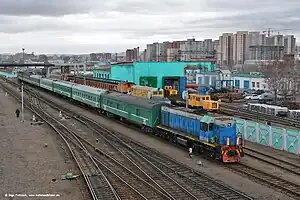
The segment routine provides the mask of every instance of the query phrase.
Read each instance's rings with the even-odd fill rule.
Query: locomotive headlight
[[[236,144],[236,145],[240,145],[241,144],[240,141],[240,137],[237,137]]]
[[[230,138],[228,136],[226,139],[226,145],[229,146],[230,144]]]

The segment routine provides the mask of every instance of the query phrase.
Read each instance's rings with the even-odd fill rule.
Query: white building
[[[263,75],[261,74],[232,74],[233,83],[235,88],[243,89],[258,90],[268,90],[268,86]]]
[[[228,70],[218,70],[215,72],[210,72],[198,74],[196,76],[196,84],[198,85],[211,86],[219,88],[223,87],[232,86],[233,86],[231,74],[232,73]]]

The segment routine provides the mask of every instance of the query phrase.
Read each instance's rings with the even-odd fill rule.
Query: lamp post
[[[24,54],[25,48],[22,48],[22,52],[24,52],[22,54],[23,64],[25,64]]]
[[[22,106],[21,111],[22,109],[21,113],[22,111],[22,122],[24,122],[24,101],[23,88],[23,81],[21,84],[21,92],[22,102]]]

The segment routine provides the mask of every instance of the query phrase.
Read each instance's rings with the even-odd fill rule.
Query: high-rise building
[[[254,45],[266,45],[267,41],[266,43],[266,35],[264,34],[259,33],[261,32],[249,32],[248,36],[249,42],[248,41],[249,45],[249,46]]]
[[[178,61],[180,61],[180,52],[179,54],[180,50],[180,41],[173,41],[175,42],[171,42],[168,44],[167,53],[167,62]]]
[[[285,36],[284,37],[284,54],[292,55],[295,54],[296,50],[296,37],[295,39],[294,35],[287,35]]]
[[[154,44],[147,44],[146,53],[146,61],[156,61],[156,45]]]
[[[202,60],[207,58],[211,58],[214,56],[213,47],[213,43],[212,39],[206,39],[203,41],[197,41],[193,38],[194,39],[188,39],[185,41],[181,41],[180,46],[180,60],[183,61],[197,61]]]
[[[244,64],[245,61],[248,60],[249,50],[249,46],[248,31],[238,31],[238,32],[234,34],[233,41],[233,58],[234,64]]]
[[[267,45],[271,45],[282,46],[284,45],[283,39],[283,35],[275,35],[268,37],[266,41],[267,41]]]
[[[133,49],[128,49],[127,48],[125,57],[126,61],[129,61],[138,60],[139,56],[139,52],[138,47]]]
[[[223,33],[222,36],[219,37],[219,44],[217,50],[218,48],[217,55],[217,64],[222,65],[233,65],[233,33]]]
[[[274,45],[251,45],[249,48],[249,60],[279,60],[283,58],[283,54],[284,46]]]

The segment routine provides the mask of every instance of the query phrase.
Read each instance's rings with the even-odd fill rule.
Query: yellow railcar
[[[164,89],[164,93],[166,97],[168,97],[178,95],[178,91],[172,88],[172,86],[165,86]]]
[[[211,111],[219,111],[219,103],[220,102],[211,100],[211,99],[210,95],[205,95],[193,94],[189,94],[188,101],[188,103],[189,107],[196,108],[202,107],[204,110]]]
[[[150,99],[154,97],[164,97],[164,90],[162,89],[150,87],[144,86],[131,86],[132,90],[131,95],[133,96],[145,98]]]

